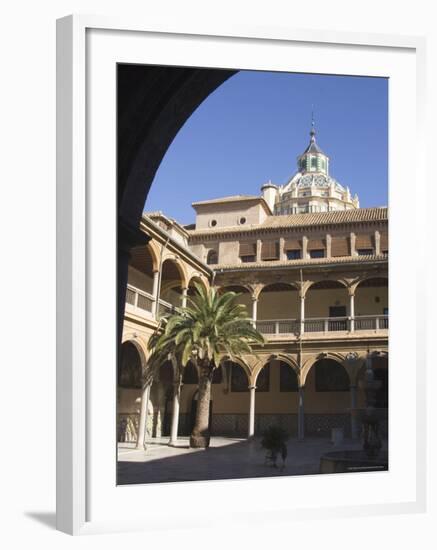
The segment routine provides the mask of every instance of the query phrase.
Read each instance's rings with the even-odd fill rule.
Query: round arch
[[[220,366],[224,367],[224,363],[229,362],[238,364],[243,369],[245,373],[247,378],[248,384],[250,383],[252,374],[250,368],[245,361],[240,358],[235,357],[237,358],[232,359],[227,355],[225,355],[220,358]]]
[[[356,284],[354,292],[355,294],[355,313],[357,317],[366,316],[373,316],[388,315],[389,296],[388,295],[388,276],[368,276],[363,278]],[[366,325],[364,319],[364,328]]]
[[[266,365],[272,361],[276,360],[283,363],[287,364],[296,374],[299,382],[300,376],[300,371],[299,367],[297,363],[293,358],[288,356],[284,354],[276,354],[269,357],[264,358],[258,362],[253,371],[251,377],[250,385],[256,385],[257,378],[260,372]]]
[[[188,288],[188,276],[187,271],[185,267],[179,259],[173,255],[164,256],[161,267],[161,277],[163,277],[165,266],[170,264],[174,266],[178,273],[178,277],[180,281],[181,288]],[[174,271],[172,274],[174,275]]]
[[[201,284],[205,290],[208,290],[209,286],[207,282],[204,277],[198,274],[194,274],[189,278],[187,288],[190,293],[190,289],[194,288],[193,283],[197,282]]]
[[[338,363],[346,372],[349,378],[350,382],[352,382],[351,377],[349,370],[346,365],[345,355],[335,352],[327,352],[309,358],[303,363],[301,371],[301,384],[305,385],[309,373],[315,364],[321,360],[326,359],[334,361]]]
[[[259,286],[254,293],[254,297],[258,299],[263,292],[276,291],[287,291],[285,290],[299,291],[298,285],[291,282],[271,282]]]

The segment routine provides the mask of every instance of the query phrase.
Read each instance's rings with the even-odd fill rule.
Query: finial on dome
[[[315,140],[315,136],[316,132],[315,129],[314,112],[314,108],[312,105],[311,120],[311,129],[310,134],[311,138],[311,142],[314,142]]]

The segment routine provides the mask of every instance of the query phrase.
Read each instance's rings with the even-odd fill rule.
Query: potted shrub
[[[266,450],[265,464],[270,463],[273,467],[277,467],[277,461],[279,454],[282,459],[282,468],[284,467],[287,456],[287,449],[286,442],[288,438],[286,431],[282,428],[278,426],[270,426],[262,433],[261,447]]]

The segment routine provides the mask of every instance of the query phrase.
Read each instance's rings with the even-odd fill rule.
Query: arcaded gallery
[[[150,237],[149,244],[133,248],[130,255],[117,396],[117,441],[141,448],[150,440],[167,438],[170,445],[191,432],[195,417],[197,393],[197,371],[190,363],[184,370],[182,380],[174,374],[179,370],[168,360],[155,376],[146,377],[149,339],[156,329],[160,318],[186,304],[195,283],[237,292],[253,322],[265,339],[265,344],[236,362],[225,356],[214,373],[210,406],[210,430],[212,435],[243,438],[259,435],[270,425],[279,425],[295,438],[330,436],[333,428],[341,429],[345,438],[360,438],[361,420],[366,401],[363,379],[369,363],[379,384],[375,404],[382,436],[387,437],[388,385],[388,211],[386,207],[360,208],[359,198],[330,175],[330,159],[318,145],[313,124],[308,146],[297,159],[297,171],[285,184],[265,183],[259,195],[235,195],[193,203],[195,223],[184,226],[166,216],[164,211],[144,213],[140,230]]]

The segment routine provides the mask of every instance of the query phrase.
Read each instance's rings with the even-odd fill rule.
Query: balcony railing
[[[148,293],[138,289],[128,284],[126,292],[126,303],[138,309],[151,313],[153,310],[153,304],[154,300],[152,295]]]
[[[146,314],[147,318],[154,313],[154,299],[152,295],[128,284],[126,292],[126,304],[130,306],[140,315]],[[159,318],[175,311],[175,305],[161,299],[159,302],[159,306],[157,314],[157,318]]]
[[[353,319],[349,317],[308,318],[303,321],[303,333],[328,333],[345,331],[346,332],[372,330],[370,331],[386,330],[389,326],[388,315],[382,315],[378,316],[357,316]],[[300,333],[301,329],[301,322],[297,319],[273,319],[271,320],[259,320],[255,323],[257,328],[264,336],[272,336],[285,334],[290,335],[296,335]]]
[[[381,316],[361,316],[355,317],[355,330],[359,331],[360,330],[383,330],[389,328],[389,322],[388,315]]]
[[[259,332],[265,335],[295,334],[299,332],[300,328],[300,324],[298,320],[294,319],[288,320],[265,320],[257,321],[256,326]]]
[[[172,314],[175,310],[175,306],[170,303],[165,301],[161,299],[160,301],[159,299],[159,305],[158,316],[159,318],[165,315]]]

